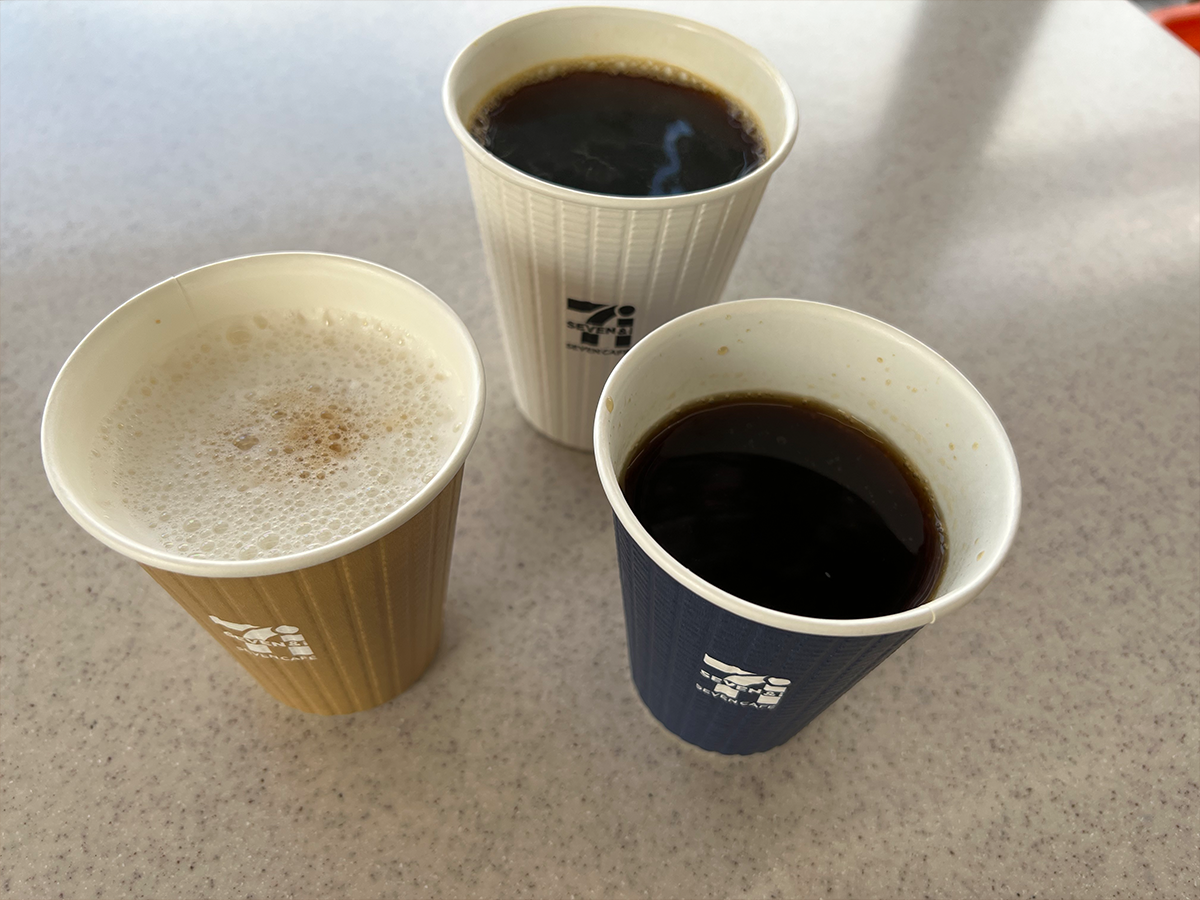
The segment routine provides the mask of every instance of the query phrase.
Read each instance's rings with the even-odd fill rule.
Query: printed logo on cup
[[[226,636],[241,644],[236,649],[262,657],[286,661],[311,661],[316,659],[307,641],[296,626],[288,625],[280,625],[272,627],[263,627],[247,624],[232,623],[211,615],[209,620],[229,630],[223,632]]]
[[[567,298],[568,318],[566,324],[569,331],[574,332],[574,341],[567,341],[567,349],[602,355],[621,355],[631,346],[633,333],[635,307],[628,305],[609,305]]]
[[[739,706],[772,709],[779,703],[790,683],[790,679],[759,675],[723,662],[704,654],[700,676],[707,684],[697,682],[695,687],[702,692]]]

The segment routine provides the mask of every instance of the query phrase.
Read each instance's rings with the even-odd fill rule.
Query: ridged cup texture
[[[432,662],[440,641],[462,475],[461,467],[451,482],[415,516],[376,541],[332,561],[280,574],[243,578],[213,578],[184,575],[143,565],[147,572],[277,700],[302,711],[329,715],[358,712],[387,702],[416,682]]]
[[[798,633],[763,625],[721,609],[680,584],[652,560],[614,517],[632,679],[646,707],[670,732],[703,749],[728,754],[750,754],[768,750],[789,740],[920,629],[869,636],[836,636]]]
[[[466,152],[466,165],[519,410],[539,430],[557,441],[579,448],[591,448],[594,411],[607,377],[626,350],[650,331],[682,313],[719,300],[768,181],[762,178],[744,190],[724,193],[708,201],[680,194],[679,204],[646,206],[633,202],[626,209],[563,200],[487,168]]]

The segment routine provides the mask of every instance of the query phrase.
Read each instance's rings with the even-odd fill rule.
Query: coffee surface
[[[704,580],[751,603],[792,614],[829,619],[866,618],[901,612],[931,598],[944,568],[944,534],[937,507],[919,475],[884,438],[823,403],[791,397],[746,394],[715,397],[681,409],[647,436],[632,454],[622,479],[624,494],[638,520],[665,551]]]
[[[339,540],[375,523],[412,498],[435,475],[452,452],[462,426],[462,386],[423,341],[402,329],[333,308],[298,311],[269,310],[218,321],[178,342],[160,360],[144,367],[100,427],[91,452],[96,483],[108,484],[132,517],[150,529],[163,549],[195,558],[248,559],[285,555]]]
[[[768,155],[753,116],[687,72],[648,60],[620,58],[565,62],[530,72],[495,91],[473,116],[470,129],[476,140],[495,156],[537,178],[580,191],[621,196],[658,196],[701,191],[735,180],[759,166]]]

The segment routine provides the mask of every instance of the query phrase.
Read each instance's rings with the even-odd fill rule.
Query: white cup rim
[[[604,492],[618,520],[644,553],[676,582],[703,599],[742,618],[784,631],[844,637],[888,634],[920,628],[933,622],[972,600],[999,570],[1016,536],[1020,511],[1020,477],[1014,452],[999,419],[984,398],[954,366],[922,342],[895,327],[873,317],[836,305],[786,298],[755,298],[728,302],[701,308],[677,317],[646,336],[627,353],[612,371],[601,395],[593,431],[593,444],[597,467]],[[1009,489],[1009,516],[1002,526],[1003,534],[990,561],[959,587],[915,608],[885,616],[855,619],[828,619],[794,615],[754,604],[708,583],[667,553],[636,518],[620,487],[618,473],[603,426],[606,399],[621,392],[618,387],[643,357],[654,355],[679,331],[706,317],[756,305],[763,312],[780,309],[782,304],[824,308],[826,312],[871,325],[909,348],[936,360],[945,370],[945,377],[957,379],[975,397],[985,417],[991,420],[1001,444],[1007,467],[1001,475]]]
[[[518,185],[561,201],[588,205],[599,208],[640,209],[676,208],[716,201],[749,188],[768,179],[788,155],[796,140],[799,124],[798,108],[793,93],[783,76],[763,54],[739,39],[717,28],[679,16],[643,9],[601,6],[570,6],[538,11],[509,19],[481,34],[459,52],[449,67],[443,83],[442,98],[444,112],[452,130],[466,153],[493,172]],[[480,47],[503,36],[504,32],[516,30],[531,19],[570,18],[598,14],[613,15],[641,21],[680,26],[701,33],[732,46],[767,72],[776,84],[784,101],[785,119],[784,135],[778,146],[769,148],[770,154],[763,164],[744,176],[706,190],[659,196],[628,196],[593,193],[569,188],[540,179],[512,166],[489,153],[470,134],[458,116],[455,99],[456,87],[462,72]]]
[[[470,452],[481,425],[485,399],[484,369],[475,342],[457,314],[437,295],[409,277],[378,264],[348,256],[316,252],[276,252],[233,257],[193,268],[148,287],[113,310],[88,332],[64,362],[51,387],[44,410],[41,429],[41,448],[45,473],[58,500],[78,524],[106,546],[146,566],[186,575],[233,578],[256,577],[295,571],[340,558],[375,541],[411,520],[454,479]],[[194,559],[138,542],[115,530],[94,514],[83,493],[61,476],[50,430],[54,409],[62,394],[63,377],[75,377],[67,372],[85,344],[103,339],[112,322],[126,309],[161,287],[177,279],[217,267],[254,259],[282,257],[316,258],[346,262],[385,274],[426,296],[444,314],[465,346],[471,370],[461,373],[467,398],[464,425],[452,452],[435,475],[416,495],[385,517],[343,539],[308,550],[280,556],[247,560]]]

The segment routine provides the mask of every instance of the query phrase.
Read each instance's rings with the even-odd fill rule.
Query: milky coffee
[[[464,387],[426,343],[403,329],[335,309],[271,310],[220,320],[181,340],[158,361],[144,367],[101,425],[92,452],[96,483],[109,485],[132,517],[148,527],[164,550],[196,558],[243,560],[288,555],[348,537],[395,511],[431,480],[452,452],[464,423]]]

